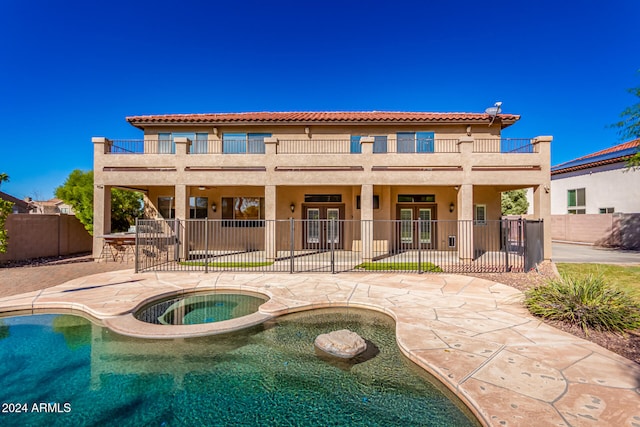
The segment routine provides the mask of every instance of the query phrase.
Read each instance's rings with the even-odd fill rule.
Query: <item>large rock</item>
[[[365,351],[367,347],[365,340],[356,333],[345,329],[319,335],[316,339],[315,342],[316,347],[325,352],[338,357],[347,359],[355,357]]]

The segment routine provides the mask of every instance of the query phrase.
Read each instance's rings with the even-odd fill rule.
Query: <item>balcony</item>
[[[277,139],[276,154],[281,155],[292,155],[361,154],[361,144],[359,140],[339,139],[316,139]],[[422,154],[445,153],[460,153],[460,139],[426,139],[408,140],[374,137],[373,154]],[[215,155],[266,154],[264,141],[250,140],[245,143],[240,141],[223,141],[219,139],[193,140],[186,153],[190,155]],[[176,153],[174,140],[142,139],[122,139],[120,140],[107,140],[104,154],[133,155],[155,154],[170,155]],[[520,138],[486,138],[473,140],[473,153],[529,154],[538,152],[538,147],[534,139]]]

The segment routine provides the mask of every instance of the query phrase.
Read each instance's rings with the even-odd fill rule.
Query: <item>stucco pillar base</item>
[[[189,253],[189,246],[188,225],[185,220],[188,219],[189,207],[189,191],[187,185],[175,185],[175,215],[182,226],[180,230],[180,240],[179,242],[180,248],[176,256],[181,260],[187,260]]]
[[[465,261],[472,261],[474,253],[473,212],[473,185],[469,184],[462,184],[459,189],[457,194],[458,216],[458,252],[460,260]]]
[[[101,236],[111,233],[111,187],[97,184],[94,189],[94,204],[93,241],[93,257],[95,261],[100,261],[103,254],[104,240]]]
[[[276,205],[277,207],[276,198],[276,186],[272,185],[268,185],[264,187],[265,205],[265,225],[264,229],[265,247],[265,257],[267,262],[274,262],[277,257],[276,242]]]
[[[373,184],[363,184],[361,187],[361,231],[362,253],[362,262],[371,262],[373,258]]]

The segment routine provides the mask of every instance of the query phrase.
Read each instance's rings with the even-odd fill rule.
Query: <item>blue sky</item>
[[[625,90],[640,85],[640,32],[637,27],[640,5],[638,0],[486,2],[480,1],[334,1],[155,1],[111,0],[87,1],[1,0],[0,7],[0,122],[2,130],[0,170],[11,177],[0,189],[18,197],[50,198],[73,169],[92,169],[92,135],[117,139],[141,137],[141,132],[126,123],[126,115],[258,111],[402,111],[481,112],[496,101],[503,101],[503,112],[522,115],[521,120],[503,133],[508,137],[554,136],[552,159],[553,165],[621,142],[615,130],[606,126],[618,120],[621,110],[639,101]]]

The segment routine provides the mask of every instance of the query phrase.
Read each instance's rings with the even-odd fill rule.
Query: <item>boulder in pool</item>
[[[327,353],[337,357],[347,359],[355,357],[365,351],[367,347],[365,340],[356,333],[349,330],[344,329],[320,335],[316,338],[314,343],[317,348]]]

